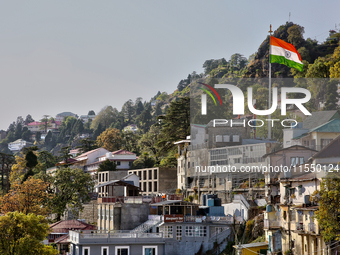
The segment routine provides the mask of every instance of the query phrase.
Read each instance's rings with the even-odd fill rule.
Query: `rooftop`
[[[324,111],[312,112],[312,115],[308,117],[304,120],[302,125],[304,129],[309,129],[309,130],[321,125],[335,118],[339,118],[339,115],[337,114],[337,110],[332,110],[328,111]]]

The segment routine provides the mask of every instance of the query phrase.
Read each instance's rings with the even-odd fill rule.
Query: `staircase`
[[[132,232],[130,233],[143,233],[147,232],[147,231],[163,222],[162,220],[156,219],[149,219],[149,220],[145,222],[134,229],[130,231]]]

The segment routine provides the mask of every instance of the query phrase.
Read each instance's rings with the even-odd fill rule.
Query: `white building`
[[[14,151],[20,151],[22,148],[31,146],[33,144],[22,139],[19,139],[15,141],[8,144],[8,146],[9,150]]]

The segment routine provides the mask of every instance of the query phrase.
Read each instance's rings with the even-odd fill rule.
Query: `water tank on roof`
[[[219,198],[214,198],[214,206],[221,206],[221,199]]]
[[[106,158],[111,158],[112,156],[112,152],[107,152],[106,154]]]
[[[208,200],[207,198],[207,206],[214,206],[214,199],[213,198],[209,198]]]
[[[266,208],[267,213],[268,212],[272,212],[272,206],[271,205],[267,205]]]

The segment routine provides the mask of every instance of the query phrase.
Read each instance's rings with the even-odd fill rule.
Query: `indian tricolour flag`
[[[286,42],[280,39],[271,36],[270,41],[270,63],[276,63],[283,64],[292,68],[295,68],[302,72],[303,70],[303,64],[301,60],[301,56],[293,45]]]

